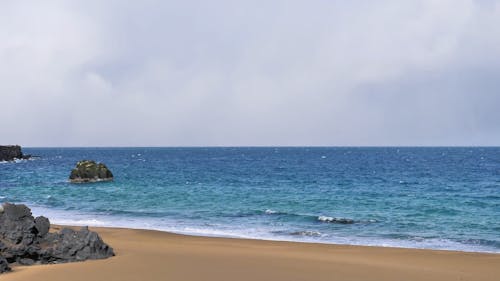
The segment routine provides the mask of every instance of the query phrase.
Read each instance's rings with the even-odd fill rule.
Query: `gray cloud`
[[[248,145],[500,145],[500,139],[500,79],[500,7],[499,1],[381,1],[364,3],[353,1],[166,1],[48,1],[41,2],[5,1],[0,3],[0,112],[0,143],[18,143],[29,146]]]

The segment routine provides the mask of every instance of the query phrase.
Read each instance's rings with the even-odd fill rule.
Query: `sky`
[[[271,0],[233,1],[43,1],[1,0],[0,5],[0,144],[19,144],[25,146],[310,146],[500,146],[500,1],[437,0],[433,1],[318,1]]]

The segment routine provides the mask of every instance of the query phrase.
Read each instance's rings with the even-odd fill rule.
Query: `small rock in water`
[[[113,181],[113,176],[112,172],[108,169],[106,165],[102,163],[97,163],[92,160],[82,160],[77,163],[75,168],[72,170],[69,178],[72,183],[98,182],[101,181]]]

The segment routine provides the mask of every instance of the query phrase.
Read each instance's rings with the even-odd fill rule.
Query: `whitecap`
[[[284,215],[288,214],[286,212],[278,211],[271,209],[266,209],[264,213],[268,215]]]
[[[277,211],[270,209],[266,209],[265,212],[265,214],[274,214],[279,213]]]
[[[318,221],[330,223],[348,224],[353,224],[354,222],[354,220],[346,218],[338,218],[326,216],[319,216],[317,219]]]
[[[320,216],[317,218],[319,221],[323,221],[328,222],[333,220],[336,218],[324,216]]]

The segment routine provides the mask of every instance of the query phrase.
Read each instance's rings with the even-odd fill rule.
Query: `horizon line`
[[[500,145],[212,145],[202,146],[196,145],[162,146],[158,145],[144,146],[123,146],[120,145],[116,146],[20,146],[23,148],[498,148]]]

